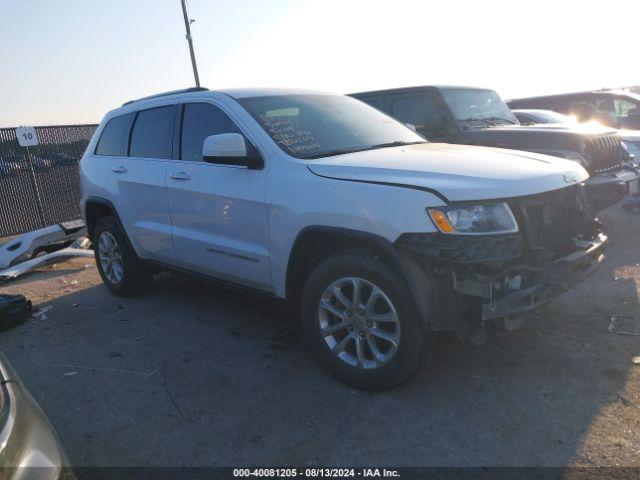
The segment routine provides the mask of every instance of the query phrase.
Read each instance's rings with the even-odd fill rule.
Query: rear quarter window
[[[172,158],[173,133],[176,107],[173,105],[138,111],[132,131],[129,156],[133,157],[166,159]]]
[[[101,134],[96,147],[95,154],[101,156],[126,156],[129,129],[133,115],[131,112],[130,114],[122,115],[113,118],[108,121]]]

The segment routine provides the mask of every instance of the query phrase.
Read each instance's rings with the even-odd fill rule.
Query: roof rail
[[[171,95],[176,94],[192,92],[203,91],[208,91],[209,89],[205,87],[191,87],[189,88],[169,91],[148,96],[143,97],[125,102],[121,105],[123,106],[131,104],[135,102],[149,99]]]

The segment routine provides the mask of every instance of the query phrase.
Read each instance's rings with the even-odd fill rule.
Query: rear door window
[[[429,95],[415,95],[401,97],[394,99],[392,103],[392,111],[391,115],[395,118],[406,124],[407,123],[414,125],[418,132],[425,134],[434,130],[433,125],[437,125],[442,123],[444,119],[442,114],[436,105],[434,98]]]
[[[181,153],[180,159],[188,161],[202,161],[203,144],[206,137],[213,135],[225,133],[242,133],[232,120],[219,108],[208,103],[186,103],[184,107],[182,126]]]
[[[166,106],[139,111],[132,130],[129,156],[133,157],[166,159],[170,159],[172,155],[173,134],[176,106]]]
[[[124,115],[120,115],[109,120],[103,130],[96,146],[95,154],[102,156],[126,156],[128,137],[131,121],[133,113]]]

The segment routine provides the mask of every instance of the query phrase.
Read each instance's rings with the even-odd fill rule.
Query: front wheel
[[[319,362],[339,380],[350,385],[367,390],[382,390],[392,388],[406,381],[421,367],[430,348],[431,336],[419,314],[402,278],[395,272],[379,260],[364,254],[351,253],[337,255],[320,264],[310,276],[305,284],[301,304],[301,321],[306,341]]]
[[[138,260],[133,250],[127,242],[123,233],[112,216],[101,218],[94,229],[94,253],[97,267],[104,283],[114,295],[124,297],[136,295],[144,291],[152,282],[153,274],[147,267]]]

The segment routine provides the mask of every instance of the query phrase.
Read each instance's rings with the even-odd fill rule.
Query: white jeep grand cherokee
[[[284,301],[299,313],[305,340],[322,365],[340,380],[364,389],[386,389],[402,383],[420,368],[431,347],[434,331],[453,331],[468,341],[480,338],[487,320],[513,327],[513,316],[531,310],[583,278],[602,261],[606,240],[584,197],[582,183],[589,175],[578,163],[538,154],[478,147],[429,143],[411,129],[358,100],[346,96],[294,90],[233,90],[214,92],[203,89],[188,89],[129,102],[105,116],[82,159],[82,210],[95,247],[96,264],[106,285],[117,296],[135,295],[148,287],[158,269],[173,269],[240,286]]]

